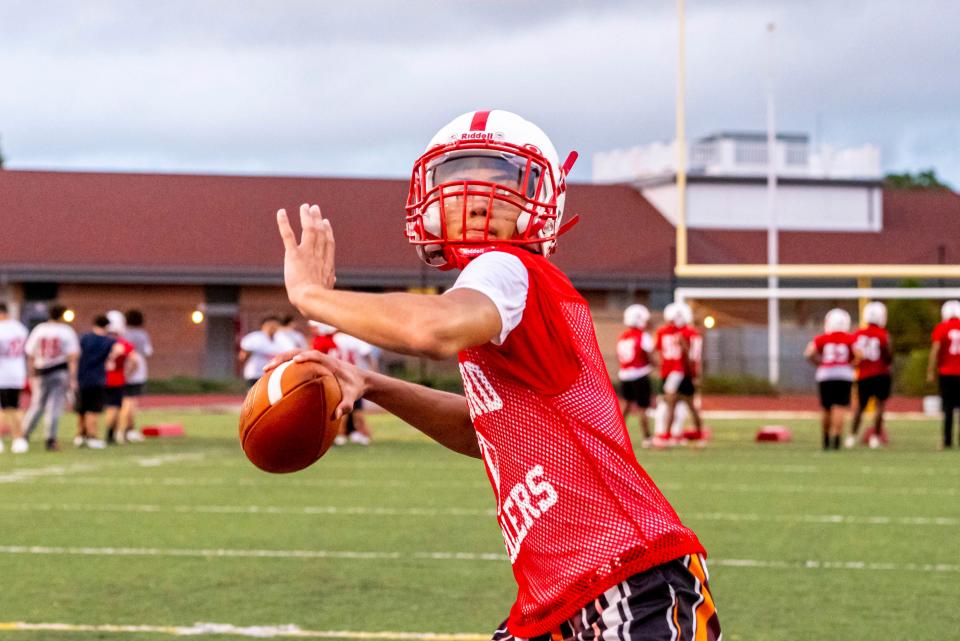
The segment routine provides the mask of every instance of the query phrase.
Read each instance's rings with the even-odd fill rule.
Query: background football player
[[[384,349],[441,359],[458,356],[466,397],[431,389],[360,369],[315,351],[296,358],[324,363],[340,378],[344,398],[336,412],[346,412],[363,395],[451,449],[483,460],[497,503],[497,517],[519,589],[509,616],[493,638],[524,638],[563,639],[607,633],[622,639],[719,639],[719,623],[707,583],[702,547],[637,462],[597,343],[589,308],[566,277],[547,260],[561,234],[566,176],[576,157],[574,153],[561,165],[551,140],[534,124],[505,111],[478,111],[461,115],[439,131],[415,163],[407,202],[406,233],[423,261],[441,269],[461,269],[455,285],[441,296],[400,293],[376,294],[334,290],[334,231],[317,206],[300,208],[302,234],[299,243],[283,209],[277,215],[285,250],[285,283],[290,301],[308,318],[327,323]]]
[[[665,324],[657,329],[655,345],[659,357],[661,372],[661,383],[665,407],[663,423],[664,434],[659,434],[655,444],[662,444],[662,438],[669,438],[670,445],[681,441],[683,434],[683,420],[677,424],[678,403],[683,402],[693,421],[697,440],[701,440],[703,433],[702,420],[694,401],[697,386],[696,382],[700,367],[699,362],[702,349],[702,339],[692,326],[693,314],[689,306],[683,303],[670,303],[664,309],[664,318]]]
[[[866,326],[859,328],[854,334],[854,347],[861,356],[857,366],[857,405],[854,411],[851,427],[851,433],[847,438],[846,444],[849,449],[855,446],[863,414],[871,398],[875,401],[874,416],[874,426],[868,440],[870,448],[878,448],[885,438],[883,433],[885,405],[891,391],[891,372],[892,354],[889,335],[885,328],[887,320],[887,310],[883,303],[874,301],[864,306],[863,315]]]
[[[822,413],[823,450],[839,449],[841,440],[846,409],[850,406],[852,386],[854,377],[854,367],[857,363],[857,355],[854,345],[854,336],[850,333],[851,323],[850,315],[844,310],[837,308],[830,310],[825,316],[824,333],[817,336],[807,345],[804,355],[811,363],[817,366],[816,373]]]
[[[654,347],[653,338],[646,329],[651,314],[644,305],[634,304],[624,310],[624,324],[627,328],[617,340],[616,349],[619,365],[618,376],[623,400],[622,409],[624,420],[627,421],[631,413],[638,413],[642,436],[642,447],[647,448],[652,443],[647,410],[650,406],[651,394],[650,374],[652,370],[651,353]]]
[[[939,385],[944,416],[942,448],[951,448],[953,441],[953,428],[954,412],[960,409],[960,300],[951,300],[944,303],[941,310],[942,321],[936,327],[933,332],[927,375],[928,381],[933,382],[935,375],[939,377]]]

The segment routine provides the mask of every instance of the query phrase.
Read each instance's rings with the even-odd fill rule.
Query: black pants
[[[960,410],[960,376],[941,375],[939,379],[941,395],[942,406],[944,414],[943,435],[943,443],[945,447],[952,447],[953,441],[953,424],[955,411]]]

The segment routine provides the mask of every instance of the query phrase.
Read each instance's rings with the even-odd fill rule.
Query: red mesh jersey
[[[822,356],[821,367],[831,367],[848,365],[852,362],[853,354],[851,349],[854,343],[853,335],[845,332],[834,332],[832,333],[815,336],[814,343],[818,352]]]
[[[117,342],[122,345],[123,350],[115,359],[113,363],[113,368],[106,371],[106,387],[121,387],[125,385],[125,368],[128,355],[134,351],[134,346],[125,339],[118,337]]]
[[[660,355],[661,378],[665,380],[671,372],[677,372],[686,373],[686,367],[683,356],[683,349],[681,341],[685,338],[683,330],[669,323],[658,328],[655,341],[655,347]]]
[[[861,380],[890,373],[889,358],[889,336],[887,331],[877,325],[871,324],[854,332],[854,346],[862,355],[862,360],[858,363],[857,379]]]
[[[953,319],[939,323],[934,330],[932,336],[932,341],[940,343],[938,358],[938,370],[941,375],[954,376],[960,376],[960,319]]]
[[[323,334],[321,335],[314,335],[311,346],[313,350],[319,351],[325,354],[330,354],[336,352],[337,346],[332,336],[328,334]]]
[[[689,358],[687,374],[693,376],[699,376],[702,361],[703,341],[702,335],[692,326],[686,325],[681,330],[688,343],[688,358]]]
[[[681,523],[676,513],[635,458],[618,403],[599,350],[588,306],[561,272],[542,257],[520,249],[508,248],[528,269],[529,287],[523,319],[499,348],[491,343],[461,351],[459,358],[466,396],[489,478],[496,496],[498,519],[519,588],[508,621],[509,631],[517,637],[530,637],[551,631],[598,595],[629,576],[684,555],[703,552],[696,535]]]
[[[646,332],[638,328],[628,328],[618,339],[616,348],[620,370],[619,375],[622,380],[632,380],[648,374],[651,367],[647,352],[643,350],[643,340]]]
[[[821,362],[817,369],[816,379],[820,381],[829,380],[853,380],[854,373],[852,367],[854,335],[846,332],[832,332],[832,333],[817,335],[813,341],[817,351],[821,356]]]

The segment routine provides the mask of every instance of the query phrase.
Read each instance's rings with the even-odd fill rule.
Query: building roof
[[[32,171],[0,171],[0,212],[5,230],[0,236],[0,279],[70,281],[234,283],[282,283],[282,245],[276,230],[275,211],[284,206],[295,220],[300,202],[319,203],[333,224],[337,242],[338,282],[347,286],[446,282],[453,277],[422,265],[403,235],[403,206],[408,188],[405,180]],[[560,244],[556,262],[581,284],[612,285],[667,277],[671,267],[672,226],[631,186],[574,185],[568,193],[566,212],[581,214],[580,222]]]
[[[32,171],[0,171],[0,281],[243,283],[282,283],[282,247],[275,225],[275,209],[285,206],[295,219],[300,202],[319,203],[333,224],[337,241],[338,283],[349,286],[374,286],[448,282],[453,276],[423,266],[403,236],[403,206],[408,185],[404,180]],[[569,187],[565,220],[578,213],[581,222],[560,241],[555,261],[580,287],[644,287],[670,279],[674,257],[674,229],[633,186],[574,184]],[[883,232],[781,232],[780,261],[802,263],[925,263],[960,262],[960,195],[947,191],[885,190]],[[689,230],[689,259],[696,263],[754,263],[766,261],[766,237],[763,231]]]
[[[901,190],[885,189],[883,193],[883,229],[879,232],[783,232],[779,234],[781,263],[804,264],[957,264],[960,260],[960,194],[947,190]],[[758,263],[766,261],[766,231],[734,231],[691,229],[689,233],[689,259],[691,263]]]

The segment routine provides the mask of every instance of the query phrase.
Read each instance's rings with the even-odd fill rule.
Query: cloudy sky
[[[590,180],[589,156],[596,151],[673,138],[677,20],[674,0],[592,1],[421,0],[103,1],[0,0],[0,146],[10,168],[34,168],[401,177],[437,128],[457,114],[484,106],[511,109],[542,125],[562,152],[577,148],[584,159],[572,178]],[[695,137],[723,129],[762,130],[765,126],[766,23],[776,22],[777,122],[781,130],[810,133],[818,141],[841,145],[878,144],[886,171],[931,168],[960,189],[960,4],[954,0],[687,0],[688,134]]]

